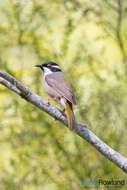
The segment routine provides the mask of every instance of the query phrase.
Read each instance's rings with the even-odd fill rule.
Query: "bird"
[[[73,109],[73,105],[77,104],[76,103],[76,99],[70,83],[69,83],[63,75],[63,73],[59,65],[54,62],[44,62],[44,63],[36,65],[35,66],[35,67],[39,67],[43,72],[43,87],[46,92],[49,96],[49,97],[59,104],[62,105],[67,114],[68,124],[69,129],[73,131],[74,130],[76,130],[76,123],[74,114]]]

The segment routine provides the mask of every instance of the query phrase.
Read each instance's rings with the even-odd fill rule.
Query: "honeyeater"
[[[59,65],[53,62],[45,62],[45,63],[37,65],[34,66],[41,68],[42,72],[43,70],[43,85],[44,89],[51,98],[55,101],[63,106],[66,111],[67,115],[68,122],[68,126],[70,129],[71,130],[75,130],[76,124],[74,115],[73,110],[73,104],[76,104],[76,101],[75,96],[73,92],[72,88],[69,82],[67,82],[63,75],[63,74]]]

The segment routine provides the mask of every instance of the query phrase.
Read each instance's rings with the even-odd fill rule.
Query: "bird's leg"
[[[62,111],[64,114],[66,110],[65,109],[64,107]]]
[[[63,110],[59,110],[63,116],[64,114],[65,116],[65,110],[66,112],[65,108]]]

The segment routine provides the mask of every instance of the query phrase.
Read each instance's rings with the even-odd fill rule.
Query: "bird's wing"
[[[45,79],[49,86],[51,87],[55,90],[62,96],[66,98],[67,100],[73,104],[76,104],[76,100],[71,86],[68,82],[65,81],[61,72],[55,72],[57,73],[50,74],[45,77]]]

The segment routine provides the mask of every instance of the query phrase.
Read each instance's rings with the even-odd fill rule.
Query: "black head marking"
[[[54,62],[45,62],[45,63],[38,65],[36,65],[36,67],[40,67],[44,72],[44,67],[48,68],[53,72],[60,72],[61,70],[59,66],[59,65]]]
[[[54,62],[46,62],[41,65],[43,66],[48,67],[55,66],[59,66]]]
[[[48,68],[53,72],[60,72],[61,70],[59,66],[59,65],[54,62],[46,62],[42,64],[42,67],[47,67]]]

